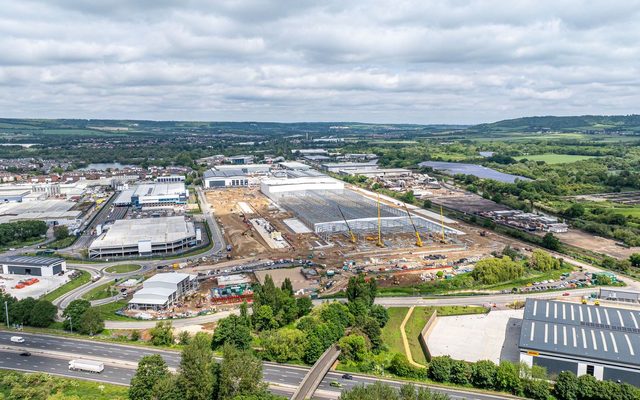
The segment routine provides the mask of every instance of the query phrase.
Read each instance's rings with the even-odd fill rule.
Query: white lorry
[[[10,339],[11,342],[18,343],[24,343],[25,341],[25,339],[23,337],[19,336],[11,336]]]
[[[69,361],[69,370],[90,372],[95,373],[101,373],[104,369],[104,363],[102,362],[90,360],[84,360],[77,359]]]

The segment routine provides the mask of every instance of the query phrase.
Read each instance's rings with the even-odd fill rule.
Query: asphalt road
[[[91,290],[104,284],[115,278],[124,278],[129,276],[143,274],[150,271],[161,265],[184,262],[194,258],[193,254],[169,260],[158,259],[150,260],[121,260],[112,262],[96,263],[68,263],[69,268],[84,270],[90,272],[93,277],[99,277],[99,280],[86,284],[67,293],[55,300],[54,303],[61,309],[65,309],[71,301],[78,299]],[[225,248],[224,238],[221,230],[201,188],[196,188],[198,199],[203,214],[210,229],[212,246],[207,252],[197,255],[197,257],[209,257],[218,256]],[[134,263],[142,266],[142,270],[126,273],[116,274],[103,271],[110,266],[128,263]]]
[[[25,337],[25,342],[20,344],[10,342],[10,337],[17,334],[14,332],[0,331],[0,368],[28,371],[39,371],[53,374],[118,384],[128,384],[138,361],[142,356],[150,354],[160,354],[165,360],[170,368],[177,368],[181,357],[178,352],[115,344],[73,339],[57,336],[22,333],[18,335]],[[271,363],[264,363],[264,381],[269,383],[274,392],[290,396],[309,370],[309,368]],[[330,387],[331,382],[340,381],[345,389],[360,384],[370,384],[385,379],[354,375],[352,380],[342,380],[342,373],[330,372],[321,383],[314,398],[323,399],[337,399],[341,388]],[[68,361],[75,358],[83,358],[104,361],[105,370],[101,375],[68,370]],[[492,400],[509,398],[504,396],[475,393],[447,388],[435,388],[434,390],[448,393],[454,399]],[[23,357],[18,354],[18,349],[27,349],[33,354],[29,357]],[[385,381],[399,388],[403,383],[394,381]]]
[[[527,298],[553,298],[562,297],[563,292],[545,292],[541,293],[513,294],[501,294],[481,296],[445,296],[438,298],[410,297],[379,297],[375,299],[375,303],[388,307],[431,306],[456,305],[464,306],[467,305],[481,305],[499,304],[504,305],[518,300],[523,301]],[[217,321],[231,314],[237,314],[239,310],[232,310],[218,313],[183,319],[175,319],[171,320],[174,327],[180,327],[208,323]],[[107,329],[147,329],[155,326],[157,321],[142,321],[133,320],[129,321],[105,321],[105,325]],[[573,296],[580,296],[592,293],[595,289],[579,289],[567,291]],[[333,299],[327,300],[313,300],[314,306],[327,301],[334,301]],[[344,299],[336,299],[340,301],[347,301]]]

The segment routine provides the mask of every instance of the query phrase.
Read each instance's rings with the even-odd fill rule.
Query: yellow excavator
[[[404,204],[405,211],[406,211],[409,218],[409,220],[414,230],[416,237],[416,243],[415,243],[417,247],[422,247],[423,243],[420,235],[418,230],[413,221],[410,213],[408,209],[406,204]]]

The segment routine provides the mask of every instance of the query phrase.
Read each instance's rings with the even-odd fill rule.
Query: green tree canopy
[[[62,314],[64,318],[63,325],[64,330],[70,330],[72,325],[76,331],[79,326],[82,315],[91,307],[91,303],[87,300],[82,299],[78,299],[72,301],[65,309]]]
[[[130,382],[129,395],[129,400],[151,400],[156,398],[153,388],[160,381],[166,378],[170,375],[167,365],[163,358],[157,354],[143,356],[140,360],[135,374]]]
[[[207,400],[211,399],[213,392],[214,378],[212,374],[213,354],[211,348],[211,337],[205,333],[199,332],[182,351],[178,380],[178,384],[182,392],[185,400]]]
[[[160,346],[163,345],[167,346],[173,344],[174,339],[173,336],[173,329],[172,325],[170,321],[159,321],[149,332],[151,336],[151,343],[156,346]]]
[[[103,317],[97,309],[93,307],[89,307],[82,315],[80,319],[78,327],[78,331],[83,334],[93,335],[97,334],[103,331],[105,326]]]

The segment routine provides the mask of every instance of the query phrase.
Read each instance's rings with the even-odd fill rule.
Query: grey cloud
[[[577,0],[540,1],[454,0],[341,1],[195,0],[174,1],[0,0],[0,107],[4,116],[29,117],[128,118],[223,120],[354,120],[378,122],[473,123],[527,115],[637,112],[640,101],[640,28],[636,22],[640,14],[640,0],[585,3]]]

